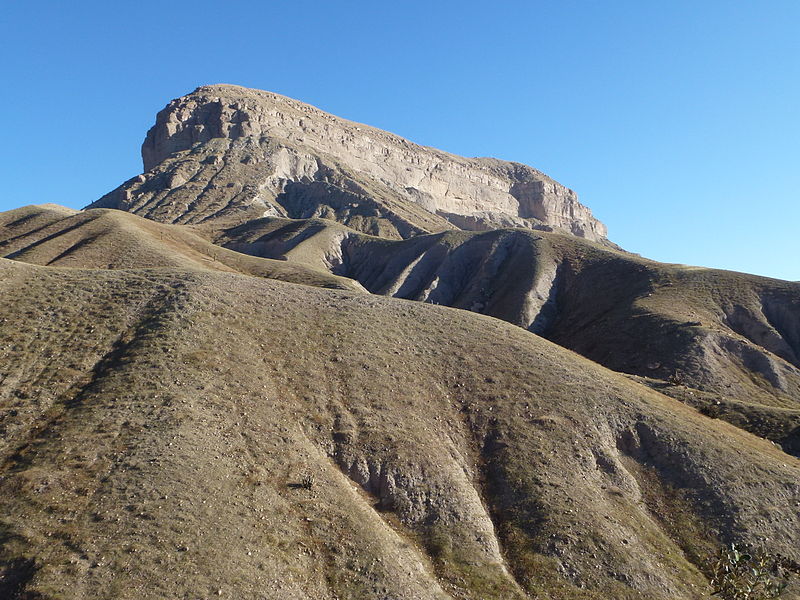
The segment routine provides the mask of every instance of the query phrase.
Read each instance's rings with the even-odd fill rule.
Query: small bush
[[[453,544],[452,539],[446,530],[441,526],[433,526],[428,533],[425,544],[429,553],[433,558],[440,559],[446,559],[452,555],[453,549]]]
[[[699,410],[700,413],[710,418],[715,419],[719,418],[722,412],[719,401],[702,406]]]
[[[779,597],[785,585],[780,582],[782,573],[779,561],[763,552],[749,551],[732,543],[729,547],[723,547],[716,558],[711,561],[711,584],[714,589],[713,595],[725,600],[761,600]]]

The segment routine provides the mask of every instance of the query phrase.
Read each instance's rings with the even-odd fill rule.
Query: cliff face
[[[121,186],[91,206],[119,208],[165,222],[196,223],[212,218],[242,222],[262,216],[282,216],[294,218],[322,217],[333,219],[364,232],[391,237],[403,237],[455,228],[478,230],[512,226],[561,230],[592,240],[605,239],[606,229],[577,198],[576,194],[532,167],[488,158],[466,158],[414,144],[393,134],[335,117],[311,106],[272,93],[233,86],[219,85],[198,88],[195,92],[172,101],[158,116],[142,147],[145,173]]]

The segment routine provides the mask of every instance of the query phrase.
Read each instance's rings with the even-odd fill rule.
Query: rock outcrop
[[[607,230],[570,190],[530,166],[488,158],[466,158],[414,144],[393,134],[335,117],[307,104],[268,92],[227,85],[202,86],[190,94],[172,101],[158,115],[142,146],[145,173],[130,180],[90,206],[123,209],[156,220],[173,223],[199,223],[213,218],[236,224],[264,216],[299,218],[320,217],[334,219],[360,231],[386,237],[403,238],[455,228],[474,230],[513,227],[564,231],[591,240],[604,240]]]

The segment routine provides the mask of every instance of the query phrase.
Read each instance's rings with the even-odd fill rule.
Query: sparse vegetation
[[[753,550],[734,544],[720,549],[718,556],[710,562],[711,584],[714,589],[713,596],[726,600],[765,600],[779,597],[785,586],[782,577],[780,561],[761,550]]]
[[[76,589],[87,599],[137,599],[226,597],[475,600],[526,598],[559,600],[695,600],[712,592],[699,567],[721,537],[736,531],[771,535],[771,551],[796,559],[798,462],[775,446],[690,410],[683,404],[503,321],[439,306],[272,281],[242,273],[166,267],[124,270],[49,268],[0,259],[0,403],[0,510],[12,536],[1,542],[0,573],[15,571],[14,587],[30,597],[72,598]],[[661,381],[695,409],[720,396]],[[96,259],[99,246],[67,244],[75,261]],[[232,255],[220,251],[217,266],[235,265]],[[38,245],[41,260],[57,237]],[[724,399],[724,419],[737,407]],[[763,420],[763,430],[776,431],[775,421]]]
[[[721,406],[719,400],[714,402],[710,402],[700,407],[699,412],[704,415],[710,418],[714,419],[719,418],[722,413]]]

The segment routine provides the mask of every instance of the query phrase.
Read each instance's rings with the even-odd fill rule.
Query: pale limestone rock
[[[158,116],[142,147],[145,175],[132,179],[91,206],[122,208],[163,222],[198,223],[211,218],[242,222],[268,214],[297,218],[320,217],[334,219],[367,233],[404,238],[422,233],[456,228],[481,230],[502,227],[518,227],[559,230],[593,240],[604,240],[607,230],[577,198],[575,193],[537,170],[522,164],[487,158],[466,158],[414,144],[393,134],[336,117],[306,104],[268,92],[227,85],[212,85],[172,101]]]

